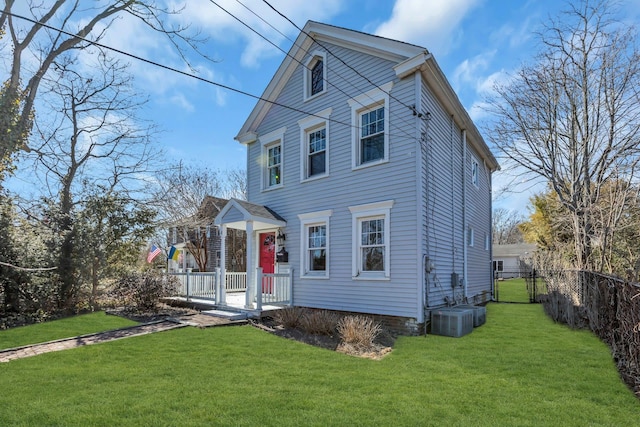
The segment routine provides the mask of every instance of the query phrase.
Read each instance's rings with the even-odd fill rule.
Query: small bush
[[[311,334],[332,335],[336,332],[336,328],[340,317],[334,312],[326,310],[310,310],[301,318],[301,327],[307,332]]]
[[[289,307],[284,309],[278,310],[274,313],[274,320],[279,324],[287,328],[296,328],[300,326],[301,320],[305,312],[305,309],[300,307]]]
[[[337,326],[338,333],[339,333],[343,342],[361,348],[368,348],[373,346],[373,342],[381,332],[381,326],[373,321],[371,318],[363,316],[346,316],[340,320]]]
[[[133,306],[139,310],[153,310],[159,302],[160,298],[171,296],[177,294],[177,281],[175,277],[164,275],[152,271],[148,271],[143,273],[130,273],[120,278],[112,292],[113,297],[126,307]]]

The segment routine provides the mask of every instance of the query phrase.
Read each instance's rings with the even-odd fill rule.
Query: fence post
[[[263,271],[262,267],[258,267],[257,270],[257,275],[256,288],[257,286],[256,295],[256,306],[257,310],[261,310],[262,308],[262,289],[263,275]]]
[[[190,269],[186,269],[186,297],[187,301],[190,301]]]
[[[532,291],[530,295],[530,300],[531,304],[536,302],[537,294],[537,272],[535,268],[533,268],[532,271]]]

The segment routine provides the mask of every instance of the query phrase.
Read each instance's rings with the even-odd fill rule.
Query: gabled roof
[[[282,217],[266,206],[255,204],[245,201],[231,198],[214,220],[215,225],[225,225],[230,228],[246,230],[247,221],[253,221],[253,230],[257,230],[281,227],[286,227],[286,222]]]
[[[403,78],[419,70],[427,84],[448,112],[452,115],[460,128],[467,131],[468,141],[479,153],[492,171],[500,167],[485,142],[433,57],[426,48],[408,43],[331,25],[308,21],[299,35],[242,127],[235,139],[244,145],[257,140],[256,131],[296,69],[304,59],[314,41],[329,43],[396,62],[395,70],[398,78]]]

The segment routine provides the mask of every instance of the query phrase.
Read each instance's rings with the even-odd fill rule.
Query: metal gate
[[[497,302],[510,303],[521,303],[526,304],[535,303],[539,303],[541,295],[546,294],[546,288],[544,278],[539,276],[536,269],[530,268],[521,268],[516,271],[494,270],[494,297]]]

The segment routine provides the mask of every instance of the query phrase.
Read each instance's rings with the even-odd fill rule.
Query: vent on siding
[[[441,308],[443,309],[433,310],[431,317],[431,334],[454,337],[460,337],[470,333],[473,329],[474,319],[474,315],[473,310],[469,309],[451,308]]]

